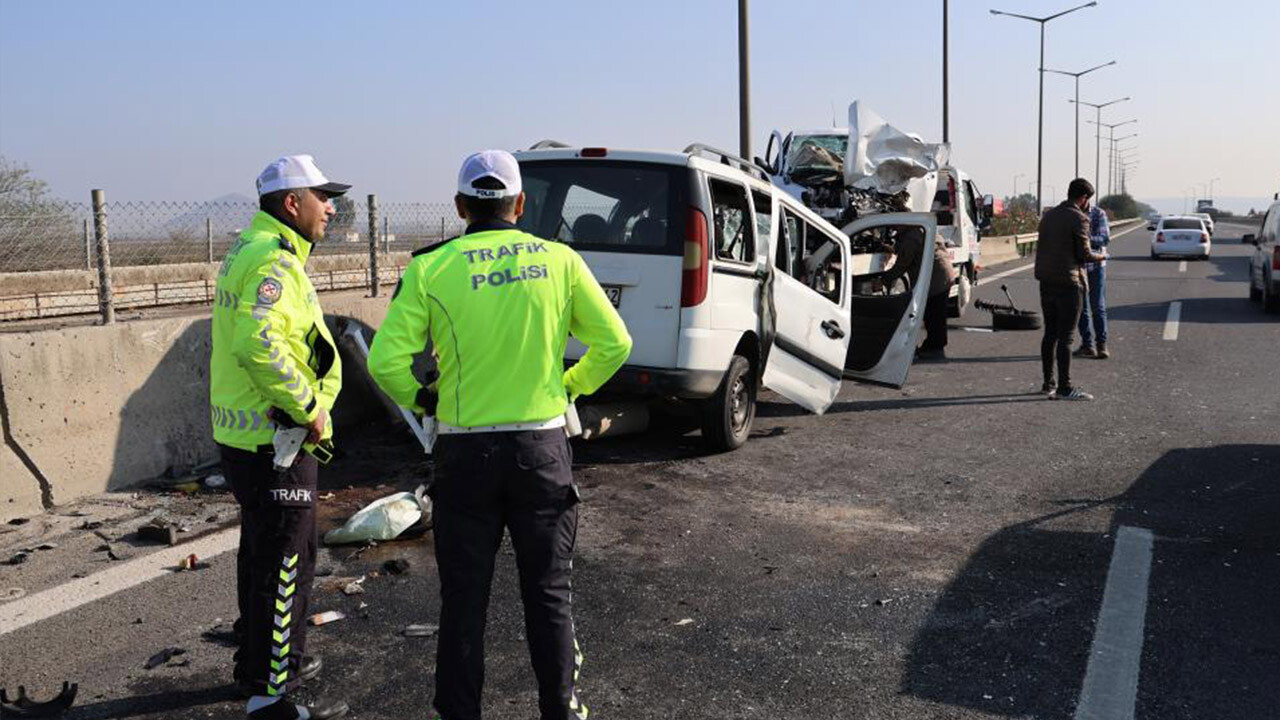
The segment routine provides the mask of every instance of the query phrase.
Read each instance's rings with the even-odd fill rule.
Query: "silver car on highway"
[[[1280,243],[1277,238],[1280,233],[1280,200],[1271,205],[1263,221],[1259,235],[1248,234],[1243,237],[1243,242],[1254,245],[1256,249],[1250,258],[1249,279],[1249,298],[1254,301],[1261,301],[1265,310],[1270,313],[1280,313]]]
[[[1210,235],[1201,218],[1190,215],[1185,216],[1165,216],[1161,218],[1151,242],[1151,259],[1158,259],[1163,256],[1188,256],[1209,259],[1211,248]]]

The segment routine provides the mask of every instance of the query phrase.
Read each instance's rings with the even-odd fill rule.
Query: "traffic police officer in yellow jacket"
[[[596,391],[624,363],[632,342],[621,319],[581,257],[569,247],[528,235],[515,227],[525,203],[518,163],[508,152],[490,150],[468,157],[459,173],[456,207],[469,224],[464,235],[414,253],[370,350],[369,371],[383,390],[401,406],[436,416],[440,434],[434,449],[434,534],[442,597],[434,706],[445,720],[479,720],[484,666],[484,631],[495,555],[506,528],[516,552],[529,646],[539,689],[539,704],[542,720],[586,719],[589,711],[578,699],[576,686],[581,659],[572,621],[570,580],[579,495],[572,479],[565,415],[570,399]],[[412,374],[412,358],[430,343],[439,371],[433,393]],[[564,353],[569,333],[589,347],[581,361],[565,372]]]
[[[317,460],[305,452],[284,472],[274,470],[272,445],[276,424],[294,424],[307,427],[309,444],[324,442],[333,436],[329,415],[341,386],[341,363],[304,263],[335,212],[331,199],[346,192],[348,185],[329,182],[309,155],[284,156],[269,165],[257,179],[261,210],[228,253],[218,273],[212,322],[211,407],[214,438],[220,450],[223,469],[241,509],[241,533],[237,569],[240,649],[236,654],[235,676],[240,692],[248,697],[247,716],[260,719],[337,718],[348,712],[346,703],[317,701],[304,705],[285,700],[286,694],[320,671],[320,659],[304,655],[307,607],[312,582],[317,541],[315,518]]]

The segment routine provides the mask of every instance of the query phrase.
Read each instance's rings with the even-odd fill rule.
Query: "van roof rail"
[[[573,146],[563,142],[551,139],[544,139],[530,146],[529,150],[557,148],[569,148]]]
[[[702,143],[694,143],[684,149],[682,153],[693,155],[705,155],[717,158],[721,163],[732,167],[735,166],[739,169],[754,175],[767,182],[771,182],[766,170],[758,164],[733,154]]]

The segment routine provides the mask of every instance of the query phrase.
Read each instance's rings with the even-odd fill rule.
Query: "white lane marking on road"
[[[167,548],[117,565],[89,576],[77,579],[0,606],[0,636],[9,633],[170,573],[180,560],[191,553],[203,561],[236,548],[239,540],[239,528],[231,528],[176,546]]]
[[[1167,341],[1175,341],[1178,337],[1181,309],[1182,305],[1181,301],[1174,301],[1170,303],[1166,321],[1163,333],[1163,339]]]
[[[960,329],[967,332],[988,333],[993,333],[995,330],[988,328],[982,328],[966,326],[961,326]]]
[[[1182,260],[1179,264],[1179,269],[1178,267],[1180,273],[1185,273],[1187,268],[1187,260]]]
[[[989,276],[982,275],[979,280],[984,283],[1001,279],[1016,274],[1034,267],[1034,262],[1024,265]],[[1146,227],[1140,223],[1115,235],[1110,239],[1114,240],[1141,227]]]
[[[1139,680],[1151,562],[1154,537],[1150,530],[1121,525],[1117,533],[1083,685],[1074,716],[1075,720],[1132,720],[1135,715],[1136,694]]]

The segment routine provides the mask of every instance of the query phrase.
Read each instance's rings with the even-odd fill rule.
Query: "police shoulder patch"
[[[259,304],[272,305],[276,303],[281,297],[283,289],[282,284],[275,278],[268,277],[263,279],[258,286],[257,291],[257,299]]]

